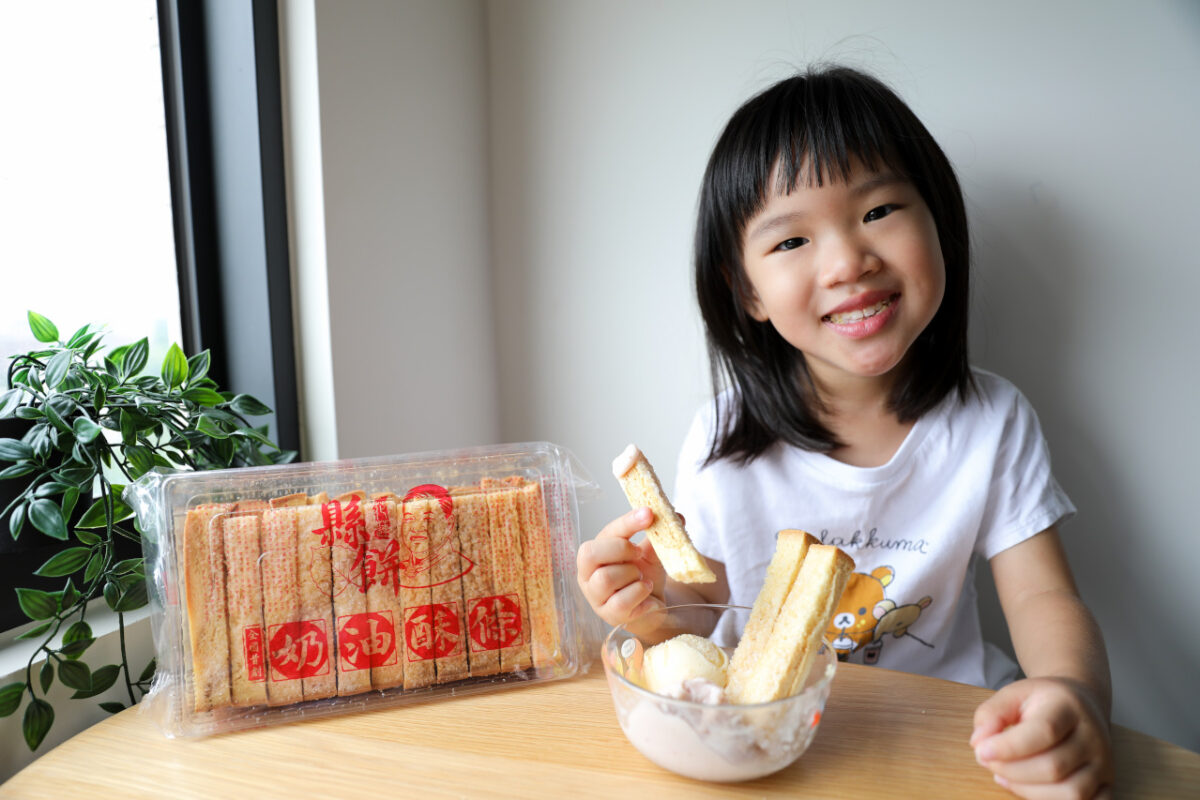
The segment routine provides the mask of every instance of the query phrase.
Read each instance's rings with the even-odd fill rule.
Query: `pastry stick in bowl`
[[[682,520],[666,496],[655,472],[642,452],[632,443],[613,461],[613,472],[633,508],[650,507],[656,519],[645,532],[669,577],[684,583],[713,583],[716,578],[710,567],[695,548],[686,531]]]

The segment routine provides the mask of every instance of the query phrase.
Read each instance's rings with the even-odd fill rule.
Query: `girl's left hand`
[[[1109,725],[1092,695],[1084,686],[1071,680],[1056,678],[1035,678],[1017,681],[1003,688],[979,706],[974,716],[974,730],[970,740],[978,762],[993,772],[997,783],[1020,797],[1035,800],[1043,798],[1107,798],[1111,796],[1113,761]]]

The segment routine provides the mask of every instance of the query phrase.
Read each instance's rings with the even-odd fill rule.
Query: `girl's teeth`
[[[891,302],[889,298],[878,303],[873,306],[863,309],[858,309],[842,313],[836,313],[828,315],[827,319],[834,324],[845,324],[861,320],[861,319],[873,316],[889,306]]]

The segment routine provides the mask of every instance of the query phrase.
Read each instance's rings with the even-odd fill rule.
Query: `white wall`
[[[499,437],[488,247],[487,107],[484,20],[478,1],[402,2],[315,3],[324,230],[324,259],[332,374],[303,376],[308,390],[321,383],[332,389],[336,411],[336,452],[324,456],[345,458],[421,451],[491,442]],[[300,313],[297,328],[304,330],[307,318]]]
[[[1191,542],[1193,455],[1200,447],[1195,335],[1179,308],[1200,292],[1200,273],[1190,236],[1200,155],[1191,138],[1200,125],[1200,10],[1189,2],[1010,2],[1005,4],[658,0],[496,0],[484,3],[330,3],[317,5],[332,334],[337,365],[337,428],[343,456],[506,440],[550,439],[575,450],[607,492],[583,512],[589,531],[625,508],[607,463],[629,440],[641,443],[668,484],[690,415],[709,391],[702,333],[692,296],[689,257],[696,193],[707,154],[725,118],[748,95],[812,59],[836,59],[867,68],[894,85],[937,136],[960,171],[973,219],[977,258],[973,339],[975,361],[1017,381],[1038,408],[1055,456],[1056,473],[1081,512],[1063,531],[1082,591],[1105,630],[1115,676],[1115,721],[1200,750],[1194,677],[1200,669],[1200,630],[1189,611],[1200,606]],[[460,423],[445,394],[427,419],[442,423],[410,434],[411,416],[427,404],[385,403],[342,382],[426,339],[447,317],[428,308],[453,308],[451,321],[477,329],[490,312],[482,296],[453,307],[441,293],[449,283],[459,292],[490,284],[496,325],[495,375],[480,375],[481,350],[450,346],[463,394],[494,392],[497,425]],[[383,308],[395,308],[404,331],[386,335]],[[487,132],[487,157],[463,126]],[[448,258],[442,246],[466,250],[470,258]]]

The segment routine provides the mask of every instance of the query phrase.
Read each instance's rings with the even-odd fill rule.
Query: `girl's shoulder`
[[[1008,414],[1019,407],[1030,407],[1027,398],[1013,382],[998,374],[982,368],[973,366],[971,370],[973,389],[964,405],[969,408],[974,404],[988,411]]]

